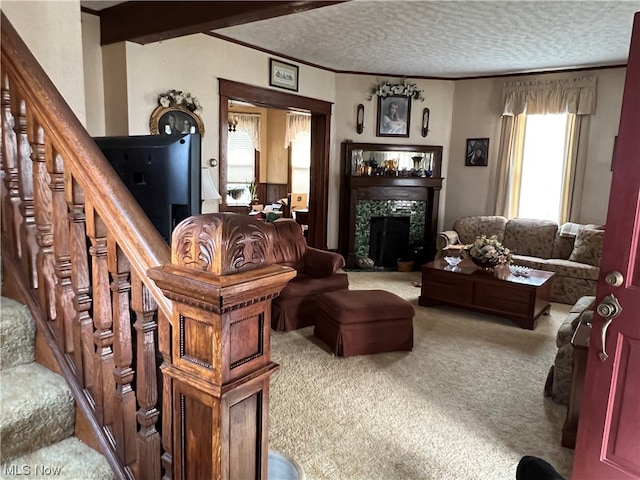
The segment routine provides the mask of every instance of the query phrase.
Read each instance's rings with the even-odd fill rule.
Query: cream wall
[[[454,99],[454,82],[445,80],[407,79],[424,91],[425,101],[412,100],[409,138],[376,137],[375,132],[377,113],[377,97],[367,101],[368,92],[378,83],[385,80],[398,82],[401,77],[379,77],[367,75],[337,74],[336,79],[336,95],[334,109],[334,118],[335,128],[332,132],[333,153],[330,168],[329,209],[328,242],[329,249],[337,246],[338,221],[340,209],[339,203],[340,167],[340,143],[346,140],[361,143],[407,144],[418,145],[443,145],[443,160],[442,171],[445,178],[440,198],[439,222],[441,225],[445,207],[443,199],[448,187],[447,171],[449,162],[449,145],[452,132],[452,107]],[[356,134],[356,108],[359,103],[364,104],[364,129],[362,134]],[[427,106],[430,110],[429,132],[427,137],[421,137],[422,110]]]
[[[289,172],[289,150],[284,147],[286,132],[287,112],[283,110],[273,109],[269,109],[267,118],[268,120],[268,133],[267,140],[268,144],[267,153],[268,157],[265,182],[276,184],[287,184]]]
[[[338,239],[340,167],[340,143],[348,139],[356,142],[442,145],[444,186],[440,197],[439,228],[449,228],[455,219],[464,215],[493,213],[489,200],[493,186],[500,129],[502,85],[506,78],[474,79],[461,81],[409,79],[424,90],[425,102],[412,100],[410,138],[375,137],[377,100],[366,100],[370,87],[385,79],[397,81],[399,77],[380,77],[366,75],[336,74],[300,64],[300,95],[334,102],[331,129],[329,187],[328,248],[336,248]],[[157,95],[173,88],[188,91],[198,98],[203,106],[202,116],[205,127],[202,153],[203,165],[208,165],[208,158],[218,158],[218,100],[218,77],[267,88],[269,55],[202,34],[198,34],[142,46],[127,42],[103,48],[106,134],[149,134],[149,116],[157,105]],[[577,221],[588,223],[603,223],[606,215],[611,175],[609,169],[613,139],[617,131],[625,69],[605,69],[585,72],[525,76],[517,79],[569,78],[594,74],[598,79],[598,108],[591,120],[589,146],[584,181],[585,191]],[[489,168],[464,168],[464,154],[466,138],[490,137]],[[355,130],[356,107],[359,102],[365,105],[364,132],[359,136]],[[419,134],[423,107],[430,108],[430,132],[425,139]],[[217,203],[205,204],[205,211],[217,211]],[[218,185],[218,168],[211,168],[213,181]]]
[[[126,46],[125,42],[113,44],[102,47],[102,59],[104,82],[104,98],[105,120],[105,128],[107,136],[120,136],[129,135],[128,100],[128,88]]]
[[[82,124],[86,125],[86,118],[81,26],[80,17],[80,6],[78,0],[52,1],[2,0],[2,10],[67,102]]]
[[[86,127],[90,135],[95,136],[106,136],[105,115],[104,86],[102,60],[102,49],[100,46],[100,21],[98,16],[85,13],[81,13],[83,48],[84,76],[85,90],[86,114]]]
[[[172,89],[183,90],[198,98],[203,108],[202,114],[205,130],[202,140],[202,153],[203,165],[207,166],[210,158],[218,158],[219,152],[219,110],[218,79],[221,78],[268,88],[269,55],[203,34],[198,34],[145,45],[126,43],[127,108],[128,134],[149,134],[149,117],[156,107],[158,95]],[[331,72],[299,64],[299,95],[333,102],[335,95],[335,75]],[[212,179],[219,186],[217,167],[211,169]],[[206,204],[204,211],[217,211],[217,204]],[[111,102],[110,97],[105,94],[105,102]]]
[[[502,84],[513,79],[503,77],[498,78],[463,80],[455,82],[452,131],[450,147],[450,162],[447,174],[446,211],[444,219],[444,227],[449,229],[457,218],[467,215],[493,214],[492,196],[496,171],[502,107]],[[581,223],[605,224],[611,179],[610,165],[614,138],[617,133],[622,100],[625,72],[625,68],[617,68],[567,73],[521,76],[517,77],[517,81],[562,79],[592,76],[597,77],[597,107],[595,115],[591,116],[582,201],[578,212],[572,220]],[[485,138],[490,138],[488,167],[464,167],[466,138]]]

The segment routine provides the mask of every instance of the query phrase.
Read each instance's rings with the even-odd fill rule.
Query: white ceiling
[[[454,78],[626,64],[634,12],[640,11],[640,0],[619,0],[613,1],[591,0],[566,1],[548,0],[460,0],[435,1],[401,0],[353,0],[347,2],[271,19],[215,30],[217,34],[252,45],[282,56],[341,72],[357,72],[398,76],[426,76]],[[81,5],[97,11],[124,2],[82,0]]]
[[[640,0],[596,1],[454,1],[354,0],[348,2],[267,20],[216,30],[215,33],[295,59],[338,71],[411,76],[462,77],[624,64],[627,58],[634,12],[640,11]]]

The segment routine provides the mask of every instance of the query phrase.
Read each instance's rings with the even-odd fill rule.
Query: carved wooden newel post
[[[173,479],[267,479],[269,377],[279,366],[270,361],[270,327],[271,301],[295,274],[291,268],[270,264],[271,241],[262,229],[260,223],[244,216],[229,214],[212,214],[188,218],[175,229],[172,238],[172,265],[149,269],[149,275],[174,303],[172,322],[172,364],[163,366],[164,380],[172,382]]]

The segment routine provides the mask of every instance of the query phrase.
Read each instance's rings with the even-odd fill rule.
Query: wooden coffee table
[[[423,306],[431,306],[443,304],[489,313],[508,318],[521,327],[533,330],[540,315],[550,312],[550,296],[552,272],[533,270],[525,277],[517,277],[511,274],[500,280],[495,274],[481,271],[468,259],[463,260],[455,269],[451,269],[442,258],[428,263],[422,266],[422,284],[419,304]]]

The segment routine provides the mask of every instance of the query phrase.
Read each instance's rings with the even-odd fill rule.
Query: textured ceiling
[[[411,76],[462,77],[624,64],[628,54],[634,12],[640,11],[640,1],[408,1],[402,0],[388,1],[354,0],[349,2],[267,20],[216,30],[215,33],[295,59],[338,71]]]

